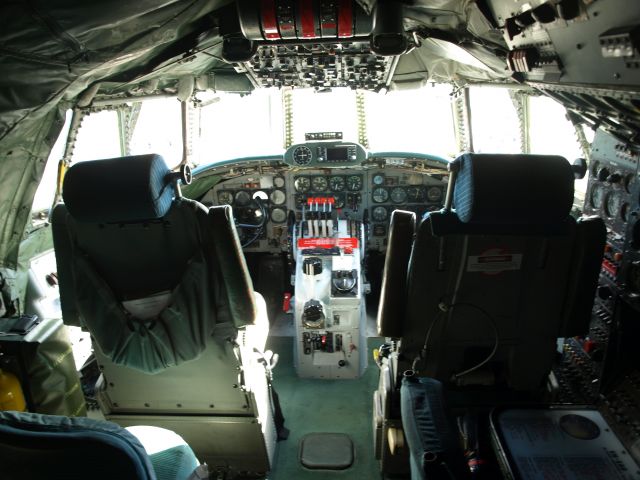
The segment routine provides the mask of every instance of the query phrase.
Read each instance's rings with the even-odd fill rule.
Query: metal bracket
[[[520,137],[520,152],[528,154],[531,150],[530,135],[529,133],[530,121],[529,94],[523,91],[515,90],[509,90],[509,94],[517,113]]]
[[[469,90],[466,86],[452,93],[452,106],[454,122],[454,130],[457,147],[459,152],[473,152],[473,141],[471,127],[471,119],[469,95]]]

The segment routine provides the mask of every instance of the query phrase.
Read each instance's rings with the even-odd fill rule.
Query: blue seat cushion
[[[401,392],[401,414],[404,433],[410,452],[411,480],[450,478],[463,479],[468,477],[468,471],[458,439],[457,431],[447,413],[445,407],[442,384],[436,379],[425,377],[411,377],[402,379]],[[448,476],[452,473],[453,477]]]
[[[119,426],[110,422],[100,421],[82,417],[68,417],[6,411],[0,413],[0,465],[3,480],[44,479],[87,479],[152,480],[156,478],[152,465],[143,447],[136,437]]]

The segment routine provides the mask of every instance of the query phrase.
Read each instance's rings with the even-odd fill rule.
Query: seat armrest
[[[572,255],[569,281],[565,303],[561,328],[558,336],[567,337],[581,335],[588,331],[595,292],[598,282],[606,239],[606,228],[602,219],[596,216],[580,218],[576,224],[576,232]]]
[[[397,210],[392,213],[389,229],[389,239],[383,272],[381,292],[377,320],[377,331],[380,336],[396,338],[402,336],[403,328],[402,323],[405,317],[406,303],[406,292],[407,274],[416,226],[416,215],[412,212]]]
[[[257,312],[254,324],[247,325],[244,329],[244,346],[251,350],[255,349],[260,352],[264,352],[269,331],[269,322],[266,302],[261,294],[254,291],[254,295]]]
[[[245,259],[233,220],[231,206],[219,206],[209,208],[210,229],[221,274],[224,281],[229,308],[233,323],[238,328],[255,323],[257,311],[254,297],[252,281],[248,273]]]

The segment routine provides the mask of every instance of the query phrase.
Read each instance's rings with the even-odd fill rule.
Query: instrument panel
[[[367,249],[383,252],[386,248],[389,220],[394,209],[412,210],[419,215],[442,208],[446,187],[446,171],[442,170],[442,176],[417,172],[412,169],[387,165],[373,168],[281,168],[278,173],[266,175],[251,174],[228,179],[219,183],[202,198],[203,203],[211,205],[232,205],[237,224],[256,225],[262,221],[263,212],[254,199],[257,194],[264,198],[261,202],[268,217],[261,235],[246,247],[251,251],[267,251],[273,253],[284,251],[288,248],[287,237],[288,219],[300,221],[312,202],[317,198],[333,198],[333,208],[339,218],[363,221],[367,227]],[[250,229],[238,228],[243,242],[254,233]]]

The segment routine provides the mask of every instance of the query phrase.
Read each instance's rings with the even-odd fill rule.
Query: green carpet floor
[[[360,479],[382,479],[373,450],[372,413],[372,397],[378,383],[378,369],[372,359],[371,351],[384,341],[379,338],[368,338],[369,365],[362,378],[354,380],[328,380],[302,379],[297,377],[294,366],[292,337],[271,337],[268,342],[268,348],[280,355],[280,360],[274,372],[274,385],[279,395],[285,420],[285,425],[290,431],[289,439],[279,442],[275,466],[267,478],[271,480],[294,480],[337,478]],[[355,449],[355,459],[352,467],[341,471],[319,470],[309,470],[301,465],[299,459],[299,442],[304,435],[315,432],[345,433],[351,436]]]

